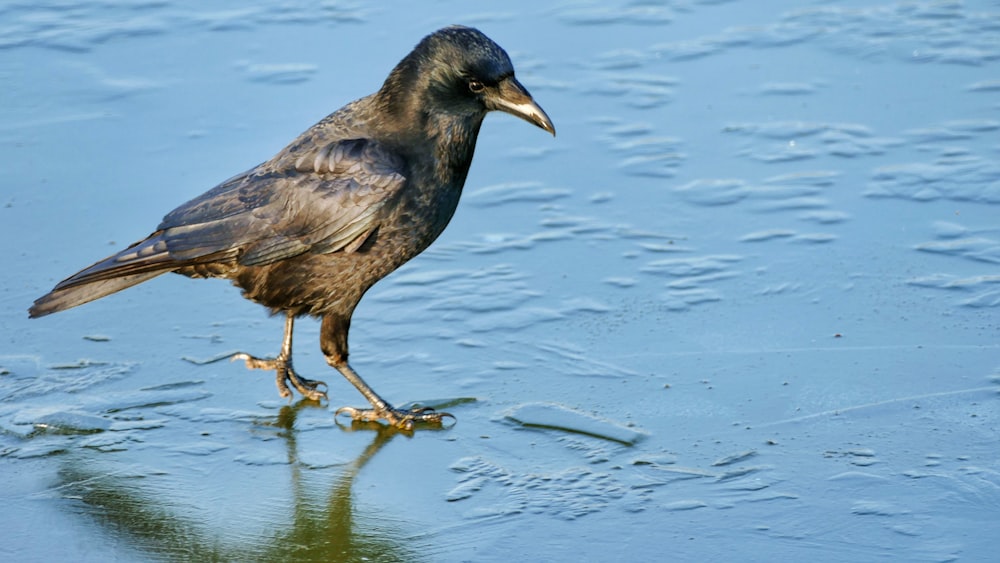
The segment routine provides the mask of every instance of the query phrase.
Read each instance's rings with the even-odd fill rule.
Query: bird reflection
[[[282,434],[287,444],[295,506],[292,525],[283,534],[279,535],[272,547],[261,554],[264,560],[278,560],[289,556],[313,560],[346,561],[358,560],[397,561],[412,561],[417,557],[396,539],[404,535],[384,527],[384,522],[365,520],[358,523],[358,514],[353,505],[352,487],[355,479],[365,465],[388,443],[400,434],[411,436],[414,432],[373,422],[351,421],[349,425],[339,425],[344,432],[373,431],[373,440],[351,463],[345,466],[334,482],[325,505],[317,504],[310,496],[311,487],[304,478],[298,458],[295,422],[300,409],[316,404],[304,399],[292,406],[283,406],[274,424],[283,430]]]
[[[292,405],[282,407],[277,416],[257,421],[263,427],[273,427],[285,442],[290,471],[293,510],[288,525],[282,526],[277,515],[273,517],[273,534],[248,542],[246,533],[231,538],[192,518],[181,515],[154,492],[143,488],[142,481],[96,469],[96,460],[73,456],[61,469],[58,489],[63,497],[82,501],[85,513],[93,517],[104,530],[142,552],[158,558],[194,560],[234,560],[413,561],[423,559],[406,540],[407,533],[392,526],[398,522],[370,510],[371,516],[360,513],[354,506],[352,488],[359,473],[382,448],[399,435],[412,436],[412,432],[372,422],[351,421],[349,425],[337,425],[345,432],[370,431],[373,439],[351,463],[341,466],[325,498],[317,498],[315,482],[324,472],[315,470],[305,471],[299,462],[297,418],[304,409],[317,407],[314,401],[304,400]]]

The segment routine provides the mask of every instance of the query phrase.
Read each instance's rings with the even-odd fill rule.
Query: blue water
[[[236,2],[10,3],[0,8],[0,261],[0,467],[2,560],[490,560],[979,561],[993,559],[1000,508],[1000,71],[1000,9],[995,2],[744,2],[680,2],[432,4],[347,4],[291,1],[265,8]],[[477,26],[509,51],[520,79],[554,120],[556,139],[506,114],[487,117],[462,203],[450,227],[428,251],[374,288],[355,314],[351,342],[353,364],[389,401],[443,405],[459,419],[453,428],[407,434],[338,425],[332,411],[364,400],[323,362],[314,321],[299,322],[294,356],[300,373],[329,382],[331,405],[285,404],[269,375],[216,359],[241,349],[261,356],[278,352],[282,325],[225,283],[167,276],[59,315],[28,321],[26,307],[66,275],[147,235],[173,207],[269,157],[323,115],[376,89],[392,66],[424,35],[450,22]]]

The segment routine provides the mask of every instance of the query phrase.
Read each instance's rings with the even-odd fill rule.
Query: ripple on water
[[[837,235],[830,233],[815,232],[813,233],[803,233],[797,235],[791,239],[793,242],[809,244],[824,244],[837,240]]]
[[[732,178],[726,179],[697,179],[674,188],[675,192],[684,200],[690,203],[709,207],[735,204],[746,200],[757,201],[756,210],[763,211],[800,210],[828,207],[828,200],[817,196],[834,184],[838,174],[830,171],[810,171],[791,174],[786,174],[767,178],[758,184],[752,184],[744,180]]]
[[[551,403],[526,403],[510,409],[503,414],[504,419],[523,427],[545,430],[552,430],[585,435],[612,441],[627,445],[634,445],[647,435],[646,433],[627,426]]]
[[[755,450],[748,450],[728,455],[718,459],[711,464],[714,467],[726,466],[746,460],[758,454]]]
[[[720,54],[732,47],[763,49],[796,44],[809,40],[838,54],[867,61],[891,58],[909,63],[936,63],[981,66],[1000,58],[1000,45],[995,40],[995,19],[992,14],[971,8],[960,2],[927,2],[886,4],[862,7],[827,6],[798,8],[784,13],[777,21],[750,26],[729,26],[721,32],[678,41],[661,43],[650,48],[652,53],[667,59],[684,60]]]
[[[872,137],[872,130],[864,125],[853,123],[819,122],[791,121],[770,121],[768,122],[752,122],[732,123],[725,126],[725,132],[742,134],[771,139],[784,140],[798,139],[826,132],[835,131],[857,137]]]
[[[201,8],[184,9],[172,3],[155,2],[115,3],[58,2],[54,3],[20,3],[4,8],[4,17],[0,19],[0,49],[31,46],[70,51],[88,51],[114,38],[160,35],[182,31],[187,35],[199,31],[227,31],[252,29],[257,26],[289,24],[316,25],[363,21],[361,9],[336,3],[319,3],[302,0],[294,0],[276,5],[244,6],[238,9],[207,11]]]
[[[679,258],[661,259],[648,262],[641,270],[642,272],[673,277],[690,277],[721,273],[734,273],[730,266],[743,260],[743,256],[730,254],[717,254],[715,255],[708,255]]]
[[[726,47],[743,42],[733,37],[715,36],[708,36],[691,39],[653,45],[652,50],[655,55],[677,61],[691,60],[721,53]]]
[[[652,58],[648,53],[633,49],[617,49],[601,53],[594,57],[590,64],[591,67],[597,70],[623,70],[634,69],[642,66]],[[605,90],[600,83],[596,82],[591,88],[596,88],[584,91],[593,94],[609,94],[616,95],[620,92]]]
[[[690,467],[677,465],[675,459],[669,458],[663,461],[644,459],[633,464],[631,477],[635,480],[633,487],[650,491],[661,488],[663,493],[674,497],[680,489],[685,495],[696,491],[693,487],[702,487],[701,495],[710,498],[706,501],[697,498],[671,500],[660,506],[667,510],[683,510],[705,506],[720,509],[729,509],[740,503],[753,503],[794,500],[800,497],[796,494],[774,490],[773,485],[783,480],[770,474],[772,468],[768,466],[742,466],[736,465],[755,456],[756,451],[748,450],[721,457],[708,468]],[[665,485],[679,485],[682,482],[693,482],[681,489]]]
[[[88,448],[103,452],[107,452],[124,451],[128,449],[128,445],[133,439],[131,435],[125,432],[114,432],[110,433],[104,433],[91,436],[77,442],[76,446]]]
[[[943,155],[929,163],[925,161],[885,166],[875,169],[865,195],[874,198],[896,198],[914,201],[931,201],[941,199],[982,203],[1000,203],[1000,166],[995,159],[983,158],[972,154],[959,156]]]
[[[238,454],[233,457],[235,462],[251,466],[287,465],[292,463],[292,459],[288,452],[276,450],[265,449],[258,447],[251,451],[247,451]]]
[[[1000,240],[982,236],[970,236],[972,237],[955,238],[918,244],[915,248],[920,251],[954,256],[987,263],[1000,264]]]
[[[546,203],[570,196],[572,192],[567,189],[546,187],[539,182],[509,182],[480,188],[470,191],[463,196],[463,200],[475,206],[482,207],[491,207],[514,203]]]
[[[514,250],[521,251],[534,249],[537,245],[576,238],[583,234],[596,239],[608,239],[616,236],[612,233],[621,229],[599,218],[591,216],[577,216],[566,214],[558,206],[545,204],[541,208],[542,212],[547,214],[538,221],[543,230],[530,233],[487,232],[452,243],[435,245],[426,251],[423,256],[427,258],[439,260],[451,260],[461,255],[474,254],[490,255]]]
[[[675,88],[677,81],[674,77],[646,74],[638,74],[613,70],[601,70],[594,79],[583,86],[582,92],[590,95],[613,96],[622,98],[625,105],[638,109],[651,109],[663,106],[673,101]],[[598,66],[622,67],[629,70],[641,64],[638,59],[625,62],[612,60],[612,62],[606,61],[599,61]]]
[[[745,181],[737,179],[698,179],[674,188],[674,191],[680,195],[687,202],[703,206],[718,206],[734,204],[748,197],[751,189]]]
[[[757,142],[744,148],[741,154],[762,162],[783,162],[809,159],[824,155],[848,158],[883,155],[888,148],[900,145],[902,141],[894,138],[876,137],[870,129],[864,125],[849,123],[785,121],[731,123],[724,128],[724,132],[743,135]]]
[[[142,408],[156,408],[199,400],[210,395],[197,387],[202,382],[180,382],[132,391],[103,390],[99,393],[83,393],[79,391],[123,378],[133,372],[136,364],[117,362],[100,362],[84,360],[67,364],[45,367],[37,358],[29,356],[0,356],[0,365],[5,372],[0,403],[0,431],[23,440],[10,454],[15,457],[33,457],[58,454],[78,446],[103,451],[121,451],[134,441],[136,432],[162,427],[167,423],[164,418],[148,419]]]
[[[4,388],[0,388],[0,401],[13,401],[57,393],[75,393],[107,382],[123,379],[135,371],[137,364],[132,362],[99,362],[85,359],[66,364],[59,364],[43,367],[39,358],[32,356],[16,356],[0,356],[0,368],[6,371]]]
[[[661,295],[668,309],[678,311],[688,310],[693,306],[722,300],[722,295],[718,290],[705,286],[710,283],[725,280],[736,276],[740,273],[730,265],[743,260],[743,256],[733,255],[704,255],[651,261],[641,268],[642,272],[670,278],[667,284],[668,291]]]
[[[492,286],[487,286],[475,294],[459,293],[443,296],[434,300],[426,306],[430,310],[438,310],[460,312],[485,313],[503,311],[513,311],[519,309],[522,305],[538,296],[534,291],[522,291],[510,292],[508,288]]]
[[[410,271],[395,277],[388,287],[371,294],[370,301],[396,303],[407,302],[412,305],[394,314],[397,322],[422,322],[428,319],[440,320],[443,311],[448,321],[463,321],[470,331],[479,332],[520,330],[538,324],[584,314],[602,314],[613,310],[608,304],[592,297],[579,297],[562,299],[549,306],[532,305],[543,294],[530,288],[526,281],[526,276],[505,263],[477,270],[461,270],[457,269]]]
[[[594,5],[590,6],[569,5],[555,11],[556,18],[572,25],[598,25],[621,24],[644,25],[664,25],[673,21],[674,16],[673,11],[670,7],[648,3],[634,3],[625,5],[605,6]]]
[[[764,84],[759,87],[759,93],[766,95],[778,95],[789,96],[806,95],[815,93],[817,89],[817,85],[810,83],[770,82]]]
[[[622,123],[619,119],[613,118],[602,118],[597,120],[598,123],[607,127],[607,133],[614,138],[622,139],[647,135],[653,132],[654,128],[651,124],[642,122],[636,122]]]
[[[694,250],[690,247],[674,244],[671,240],[666,243],[654,243],[644,242],[637,244],[641,249],[648,252],[666,254],[691,252]]]
[[[248,80],[268,84],[296,84],[308,81],[319,70],[317,65],[305,63],[296,63],[270,64],[243,62],[238,65]]]
[[[25,407],[16,412],[11,419],[12,424],[32,426],[37,431],[59,434],[89,434],[103,432],[110,429],[112,422],[107,418],[80,411],[71,407],[53,406],[43,406],[39,407]]]
[[[955,291],[970,296],[958,301],[959,305],[976,308],[1000,307],[1000,275],[985,275],[961,277],[950,274],[939,273],[910,279],[908,283],[915,286]]]
[[[939,125],[910,129],[903,132],[904,136],[914,144],[933,144],[969,140],[980,134],[992,132],[1000,128],[1000,121],[985,118],[979,119],[950,120]]]
[[[810,210],[796,215],[800,220],[824,224],[834,224],[841,223],[847,220],[851,217],[848,213],[840,211],[830,210]]]
[[[584,349],[572,343],[560,341],[543,341],[535,344],[534,348],[542,354],[538,357],[553,371],[573,377],[621,378],[638,375],[636,372],[619,364],[602,361],[589,357]]]
[[[855,515],[870,516],[894,516],[910,512],[896,506],[895,503],[884,501],[859,500],[854,502],[850,511]]]
[[[672,311],[685,311],[694,306],[722,301],[723,297],[721,293],[714,289],[708,288],[692,288],[688,289],[673,289],[661,295],[666,307]]]
[[[828,131],[838,131],[856,136],[868,137],[872,135],[871,129],[863,125],[848,123],[791,121],[769,121],[767,122],[749,122],[729,123],[724,127],[723,132],[776,140],[791,140],[816,135]]]
[[[7,449],[0,451],[0,456],[18,459],[27,459],[52,456],[61,454],[65,452],[69,446],[63,437],[54,436],[48,438],[38,439],[19,447]]]
[[[810,171],[803,171],[781,174],[769,177],[764,180],[764,184],[769,186],[826,188],[834,185],[836,181],[841,175],[839,172],[824,170],[820,170]],[[800,192],[795,195],[806,195],[806,192]]]
[[[687,155],[681,150],[682,142],[679,138],[652,135],[653,128],[645,123],[624,123],[616,119],[602,118],[595,121],[605,130],[601,139],[612,151],[621,156],[618,165],[626,174],[642,177],[664,178],[674,176],[677,170],[687,159]]]
[[[1000,80],[988,80],[984,81],[980,81],[970,84],[966,88],[966,90],[972,92],[1000,92]]]
[[[760,242],[769,241],[777,239],[786,239],[795,236],[796,232],[792,230],[784,229],[767,229],[746,234],[738,240],[742,242]]]
[[[105,392],[91,401],[91,405],[106,412],[115,414],[134,409],[166,407],[194,402],[210,397],[211,393],[202,389],[145,389],[137,391]]]
[[[460,459],[450,466],[459,476],[459,483],[444,496],[448,502],[458,502],[474,497],[488,497],[485,501],[481,498],[477,506],[490,506],[476,510],[468,516],[477,517],[526,512],[544,514],[559,518],[570,520],[603,510],[613,502],[629,494],[629,488],[608,473],[597,471],[589,467],[576,467],[547,471],[542,470],[520,471],[506,467],[482,456],[473,456]]]
[[[822,209],[828,207],[830,203],[828,199],[820,197],[780,197],[759,202],[754,207],[754,211],[769,213],[773,212]]]
[[[634,286],[639,282],[635,277],[609,277],[602,280],[605,283],[612,286],[622,288],[629,288]]]
[[[705,501],[693,499],[686,499],[684,500],[679,500],[668,502],[663,505],[663,508],[668,511],[684,511],[707,507],[708,505]]]
[[[532,324],[561,318],[562,311],[548,307],[532,307],[529,302],[541,295],[526,284],[526,276],[507,264],[499,264],[485,269],[465,270],[453,269],[408,271],[392,278],[387,288],[381,288],[370,296],[369,301],[395,303],[407,302],[408,306],[394,313],[398,322],[422,322],[430,318],[439,319],[443,310],[449,320],[467,321],[474,332],[495,329],[523,328]]]
[[[494,311],[489,314],[472,316],[467,322],[471,330],[475,332],[484,332],[522,330],[541,323],[556,321],[564,318],[564,314],[555,309],[544,307],[521,307],[513,310]]]

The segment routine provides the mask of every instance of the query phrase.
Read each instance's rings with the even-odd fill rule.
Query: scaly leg
[[[287,313],[283,341],[280,353],[276,358],[270,359],[258,358],[242,352],[237,353],[231,356],[231,361],[244,360],[248,369],[264,369],[276,371],[276,383],[280,395],[285,398],[293,396],[287,384],[292,384],[303,396],[313,400],[319,400],[327,397],[326,392],[318,389],[321,385],[326,387],[325,382],[307,379],[300,376],[294,371],[292,363],[292,349],[294,318],[293,314]]]
[[[336,411],[335,415],[348,414],[355,420],[364,421],[385,420],[391,425],[401,429],[410,430],[417,424],[429,424],[440,425],[445,417],[455,420],[453,415],[444,412],[438,413],[429,408],[420,408],[407,410],[394,408],[374,391],[351,367],[347,361],[347,337],[350,321],[349,316],[341,316],[327,313],[323,318],[320,337],[322,350],[329,364],[340,372],[371,404],[371,408],[342,407]]]
[[[407,410],[394,408],[377,394],[345,361],[343,364],[333,366],[351,383],[362,393],[372,406],[371,408],[340,407],[334,415],[347,414],[353,419],[364,422],[379,420],[385,420],[391,425],[404,430],[411,430],[416,423],[441,425],[445,416],[454,420],[454,416],[445,412],[435,412],[430,408],[419,408]]]

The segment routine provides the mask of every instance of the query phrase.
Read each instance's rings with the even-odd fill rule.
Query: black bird
[[[368,288],[425,249],[440,235],[455,211],[472,159],[479,129],[486,114],[493,109],[513,114],[555,135],[551,121],[516,78],[507,52],[478,30],[454,25],[428,35],[393,69],[378,92],[352,102],[314,125],[271,159],[228,180],[168,213],[152,235],[64,280],[30,307],[29,317],[40,317],[92,301],[171,271],[191,277],[225,277],[242,290],[243,296],[286,316],[283,344],[277,358],[265,359],[238,352],[232,359],[243,359],[249,368],[276,370],[279,394],[290,398],[289,383],[304,396],[316,400],[326,397],[322,382],[298,376],[292,366],[293,319],[307,314],[321,319],[320,345],[326,360],[365,396],[372,408],[340,408],[357,420],[382,419],[397,427],[410,428],[417,422],[440,423],[445,413],[395,409],[366,384],[348,363],[348,333],[353,311]]]

